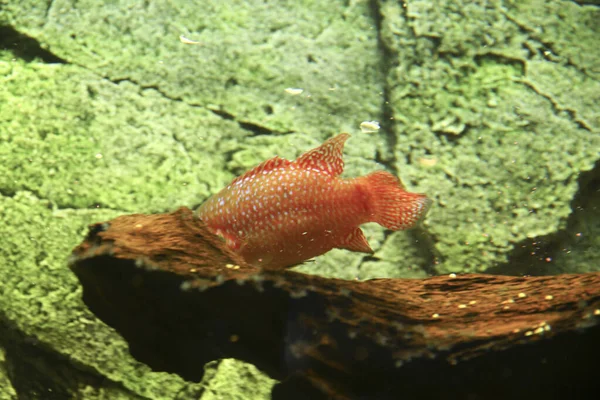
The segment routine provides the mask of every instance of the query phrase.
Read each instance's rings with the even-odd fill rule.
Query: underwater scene
[[[600,0],[280,0],[4,0],[0,2],[0,399],[258,399],[593,399],[600,340]]]

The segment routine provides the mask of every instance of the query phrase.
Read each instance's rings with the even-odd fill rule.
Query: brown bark
[[[538,277],[479,275],[440,276],[422,280],[380,279],[359,282],[310,276],[289,270],[265,271],[248,265],[207,230],[188,209],[183,208],[171,214],[122,216],[110,222],[93,225],[87,239],[75,249],[71,267],[83,284],[86,304],[103,320],[117,329],[128,340],[133,355],[153,368],[177,373],[189,380],[200,380],[205,362],[233,356],[251,363],[282,382],[273,390],[273,398],[467,398],[533,398],[583,393],[596,384],[594,370],[585,365],[594,362],[599,352],[600,273]]]

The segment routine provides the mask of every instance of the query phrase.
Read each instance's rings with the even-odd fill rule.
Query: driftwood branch
[[[123,216],[108,222],[93,225],[86,240],[74,250],[71,266],[84,287],[84,300],[91,310],[126,337],[134,357],[156,369],[176,373],[189,380],[201,380],[205,363],[220,358],[234,357],[251,363],[282,382],[273,389],[273,398],[395,399],[426,398],[494,399],[517,398],[581,398],[597,383],[595,363],[600,352],[600,273],[543,277],[524,277],[481,275],[442,276],[422,280],[380,279],[361,282],[330,279],[289,271],[264,271],[247,264],[204,228],[188,209],[183,208],[171,214]]]

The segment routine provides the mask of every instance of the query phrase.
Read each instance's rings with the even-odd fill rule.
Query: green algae
[[[327,135],[358,126],[362,119],[349,120],[348,116],[376,119],[380,114],[382,80],[375,30],[368,5],[359,2],[349,5],[342,1],[320,3],[312,1],[287,2],[277,9],[261,0],[239,2],[207,1],[201,4],[187,3],[125,1],[118,4],[101,3],[89,0],[75,1],[58,0],[43,14],[36,2],[28,2],[33,9],[16,1],[7,5],[6,17],[18,30],[33,36],[60,57],[89,69],[112,80],[128,79],[146,87],[156,87],[169,98],[225,112],[241,121],[248,121],[274,132],[317,132]],[[304,92],[298,96],[291,96],[283,90],[289,87],[303,88]],[[202,44],[191,46],[179,42],[180,34]]]
[[[572,17],[565,21],[548,13],[552,7],[530,8],[519,2],[515,9],[505,9],[494,3],[486,9],[470,2],[453,2],[440,7],[419,1],[408,4],[406,10],[388,2],[382,9],[384,19],[382,36],[390,51],[397,55],[398,60],[388,77],[388,84],[396,89],[390,94],[397,132],[396,157],[398,169],[416,189],[427,191],[436,201],[425,225],[434,242],[439,264],[436,268],[440,273],[483,271],[506,262],[518,244],[530,238],[552,234],[564,229],[571,210],[570,203],[578,189],[577,179],[580,172],[590,170],[599,156],[600,141],[597,104],[599,99],[600,85],[589,60],[600,58],[590,35],[590,24],[570,25],[568,21],[580,17],[588,22],[598,10],[568,5]],[[524,32],[523,27],[542,21],[562,34],[556,44],[550,35],[542,42],[539,34]],[[562,54],[563,62],[547,60],[548,54],[533,52],[537,48],[545,48],[549,42],[554,43],[553,53]],[[566,50],[566,40],[587,56],[577,60],[572,49]],[[585,87],[577,96],[568,96],[571,90]],[[578,33],[582,41],[570,42]]]
[[[211,362],[206,365],[205,370],[211,379],[206,379],[208,383],[205,388],[202,396],[202,400],[217,400],[225,398],[235,400],[256,399],[258,400],[271,398],[270,394],[271,388],[277,381],[267,378],[253,366],[233,359],[224,359],[217,362]],[[214,370],[209,373],[210,369]]]
[[[117,85],[77,67],[68,65],[30,65],[7,61],[0,64],[7,74],[0,78],[4,89],[0,94],[0,153],[7,158],[0,166],[0,186],[6,192],[29,190],[61,207],[86,208],[97,206],[120,210],[153,212],[169,210],[182,205],[192,205],[209,194],[208,187],[224,186],[233,176],[224,171],[224,156],[244,133],[236,124],[225,121],[210,112],[166,99],[152,90],[141,90],[127,82]],[[209,175],[199,171],[212,171]]]

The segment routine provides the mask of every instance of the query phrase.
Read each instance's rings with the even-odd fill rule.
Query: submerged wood
[[[401,398],[478,399],[582,397],[597,384],[594,366],[600,353],[600,273],[535,277],[480,275],[441,276],[420,280],[398,279],[376,279],[362,282],[323,278],[287,270],[265,271],[249,265],[211,234],[188,208],[182,208],[170,214],[122,216],[108,222],[92,225],[86,240],[74,250],[70,266],[84,287],[84,301],[96,315],[119,331],[129,343],[132,355],[156,370],[172,372],[192,381],[202,380],[204,363],[229,356],[251,363],[281,382],[273,388],[273,398],[392,399]]]

